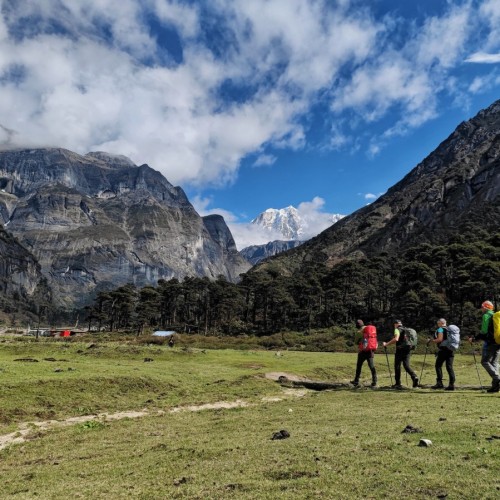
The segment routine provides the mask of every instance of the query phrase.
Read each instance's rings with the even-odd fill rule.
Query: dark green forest
[[[394,318],[402,319],[405,324],[419,330],[433,328],[437,318],[443,317],[460,326],[464,335],[477,330],[479,305],[485,298],[498,303],[500,267],[500,233],[490,234],[479,229],[457,235],[446,245],[424,243],[407,249],[399,254],[383,254],[361,260],[344,260],[332,268],[310,263],[294,276],[284,276],[271,263],[244,274],[237,285],[221,277],[215,280],[196,278],[161,280],[156,285],[137,288],[130,284],[111,291],[99,293],[92,305],[85,308],[80,317],[85,319],[89,328],[111,330],[128,329],[140,334],[149,329],[174,329],[180,332],[233,336],[242,334],[269,335],[287,331],[309,333],[315,330],[353,324],[356,318],[372,321],[377,325],[389,329]]]

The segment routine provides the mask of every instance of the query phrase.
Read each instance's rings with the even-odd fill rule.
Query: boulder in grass
[[[428,439],[420,439],[419,446],[422,447],[428,447],[432,446],[432,441]]]
[[[286,430],[281,430],[279,431],[274,433],[271,439],[274,440],[278,440],[285,439],[289,437],[290,437],[290,433]]]

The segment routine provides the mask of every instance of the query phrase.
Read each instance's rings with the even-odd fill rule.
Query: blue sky
[[[3,0],[0,4],[0,146],[59,146],[81,153],[99,150],[128,156],[137,164],[148,163],[175,185],[180,185],[201,214],[223,213],[240,248],[269,238],[247,224],[264,209],[294,205],[310,222],[310,236],[327,227],[331,213],[348,214],[379,196],[408,172],[454,130],[456,126],[500,97],[500,2],[496,0],[209,0]]]

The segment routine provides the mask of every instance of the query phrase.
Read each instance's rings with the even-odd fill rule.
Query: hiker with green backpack
[[[395,376],[395,385],[392,387],[400,390],[404,388],[401,384],[401,364],[403,364],[404,369],[410,376],[412,380],[414,388],[418,387],[419,380],[417,375],[410,366],[410,359],[412,350],[414,350],[417,344],[417,335],[415,329],[404,327],[401,320],[394,320],[394,337],[388,342],[383,343],[384,348],[392,344],[396,344],[395,359],[394,358]]]
[[[487,300],[481,304],[482,318],[480,332],[474,336],[469,338],[471,342],[475,340],[484,340],[482,352],[481,363],[492,379],[492,387],[486,391],[492,393],[498,393],[500,389],[499,362],[500,358],[500,311],[495,313],[493,303]]]

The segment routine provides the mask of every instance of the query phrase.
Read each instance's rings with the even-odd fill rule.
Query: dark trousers
[[[486,341],[483,345],[481,364],[492,378],[493,384],[494,386],[498,386],[500,383],[499,365],[500,357],[500,345],[496,344],[492,342],[488,343]]]
[[[367,351],[359,351],[358,353],[357,364],[356,368],[355,381],[358,382],[360,377],[361,373],[362,366],[365,361],[367,361],[369,367],[372,375],[372,382],[377,382],[377,376],[375,367],[374,362],[374,351],[371,350]]]
[[[401,385],[401,365],[402,363],[405,370],[411,377],[413,382],[418,379],[418,378],[415,372],[411,369],[410,365],[411,349],[408,345],[403,347],[396,348],[394,364],[395,370],[395,380],[397,385]]]
[[[445,362],[446,364],[446,369],[449,376],[449,385],[453,386],[455,382],[455,376],[453,368],[454,356],[454,351],[445,347],[443,347],[438,350],[435,364],[435,368],[436,372],[437,382],[442,384],[443,376],[442,367]]]

